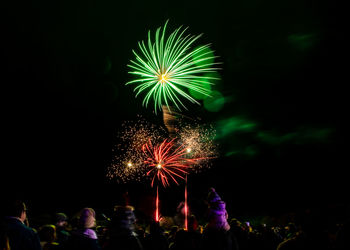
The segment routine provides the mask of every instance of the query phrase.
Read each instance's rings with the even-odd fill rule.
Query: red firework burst
[[[193,158],[189,158],[187,149],[184,144],[177,146],[174,139],[168,141],[166,138],[163,142],[157,145],[153,145],[151,141],[143,145],[142,149],[146,157],[145,163],[151,168],[147,173],[148,177],[153,175],[151,184],[152,188],[156,178],[161,182],[164,187],[169,186],[169,180],[173,180],[177,185],[178,183],[177,178],[185,179],[186,174],[188,174],[189,168],[199,159]]]

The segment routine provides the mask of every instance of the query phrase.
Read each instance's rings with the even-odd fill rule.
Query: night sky
[[[335,1],[290,0],[286,1],[214,1],[210,3],[190,1],[122,1],[87,1],[27,1],[6,4],[2,10],[1,48],[2,140],[1,193],[19,195],[30,201],[33,207],[43,209],[60,209],[79,208],[83,206],[107,207],[119,201],[121,193],[127,190],[134,205],[138,205],[139,201],[153,192],[147,183],[120,185],[106,178],[106,170],[113,157],[112,150],[116,142],[115,136],[123,121],[135,119],[140,114],[153,123],[162,125],[162,116],[154,114],[152,107],[143,107],[141,98],[135,99],[132,86],[124,86],[130,78],[126,64],[133,58],[132,49],[137,49],[137,42],[146,39],[148,30],[154,31],[169,19],[169,32],[183,24],[190,34],[203,34],[199,44],[209,43],[223,65],[219,73],[222,79],[215,87],[226,98],[223,107],[216,112],[207,111],[204,106],[188,104],[188,110],[181,113],[204,123],[213,125],[218,133],[215,141],[219,146],[219,157],[213,161],[212,168],[189,178],[189,193],[196,204],[205,197],[209,187],[214,186],[232,211],[243,212],[269,213],[330,204],[348,204],[346,169],[348,165],[345,134],[347,69],[347,45],[345,41],[345,8]],[[183,186],[162,190],[164,203],[172,207],[182,199]]]

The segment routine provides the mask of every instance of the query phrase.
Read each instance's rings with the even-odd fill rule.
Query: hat
[[[218,213],[226,213],[226,204],[217,193],[214,188],[210,188],[208,195],[208,196],[207,200],[209,209],[213,212]]]
[[[220,196],[217,193],[214,188],[210,188],[209,191],[207,200],[209,201],[207,202],[216,202],[221,200]]]
[[[208,205],[209,226],[215,228],[222,228],[228,231],[230,227],[227,221],[227,217],[226,204],[217,193],[214,188],[210,188],[207,199]]]

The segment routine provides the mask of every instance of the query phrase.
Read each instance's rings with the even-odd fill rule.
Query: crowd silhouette
[[[315,216],[312,212],[308,211],[302,214],[295,220],[282,225],[251,224],[230,216],[225,203],[218,194],[215,189],[211,188],[206,199],[207,211],[204,219],[204,223],[200,223],[196,215],[192,214],[188,216],[187,229],[180,223],[176,223],[176,219],[165,222],[166,217],[157,222],[152,220],[140,222],[135,214],[135,208],[127,203],[114,206],[111,216],[102,215],[103,220],[96,220],[96,213],[94,209],[89,207],[82,208],[78,213],[71,217],[62,212],[54,214],[50,223],[45,223],[35,228],[30,228],[26,204],[18,199],[7,203],[1,217],[1,228],[0,250],[22,250],[26,249],[37,250],[127,250],[222,250],[257,250],[261,249],[272,250],[316,249],[321,250],[325,249],[340,250],[350,249],[349,224],[347,220],[340,223],[327,223],[319,216]]]

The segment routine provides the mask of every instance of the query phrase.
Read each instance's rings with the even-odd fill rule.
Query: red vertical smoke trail
[[[188,228],[188,212],[187,197],[187,174],[185,180],[186,180],[185,189],[185,205],[184,209],[185,215],[185,229],[187,232]]]
[[[157,185],[157,189],[156,202],[156,206],[155,221],[158,222],[159,222],[159,198],[158,187]]]

